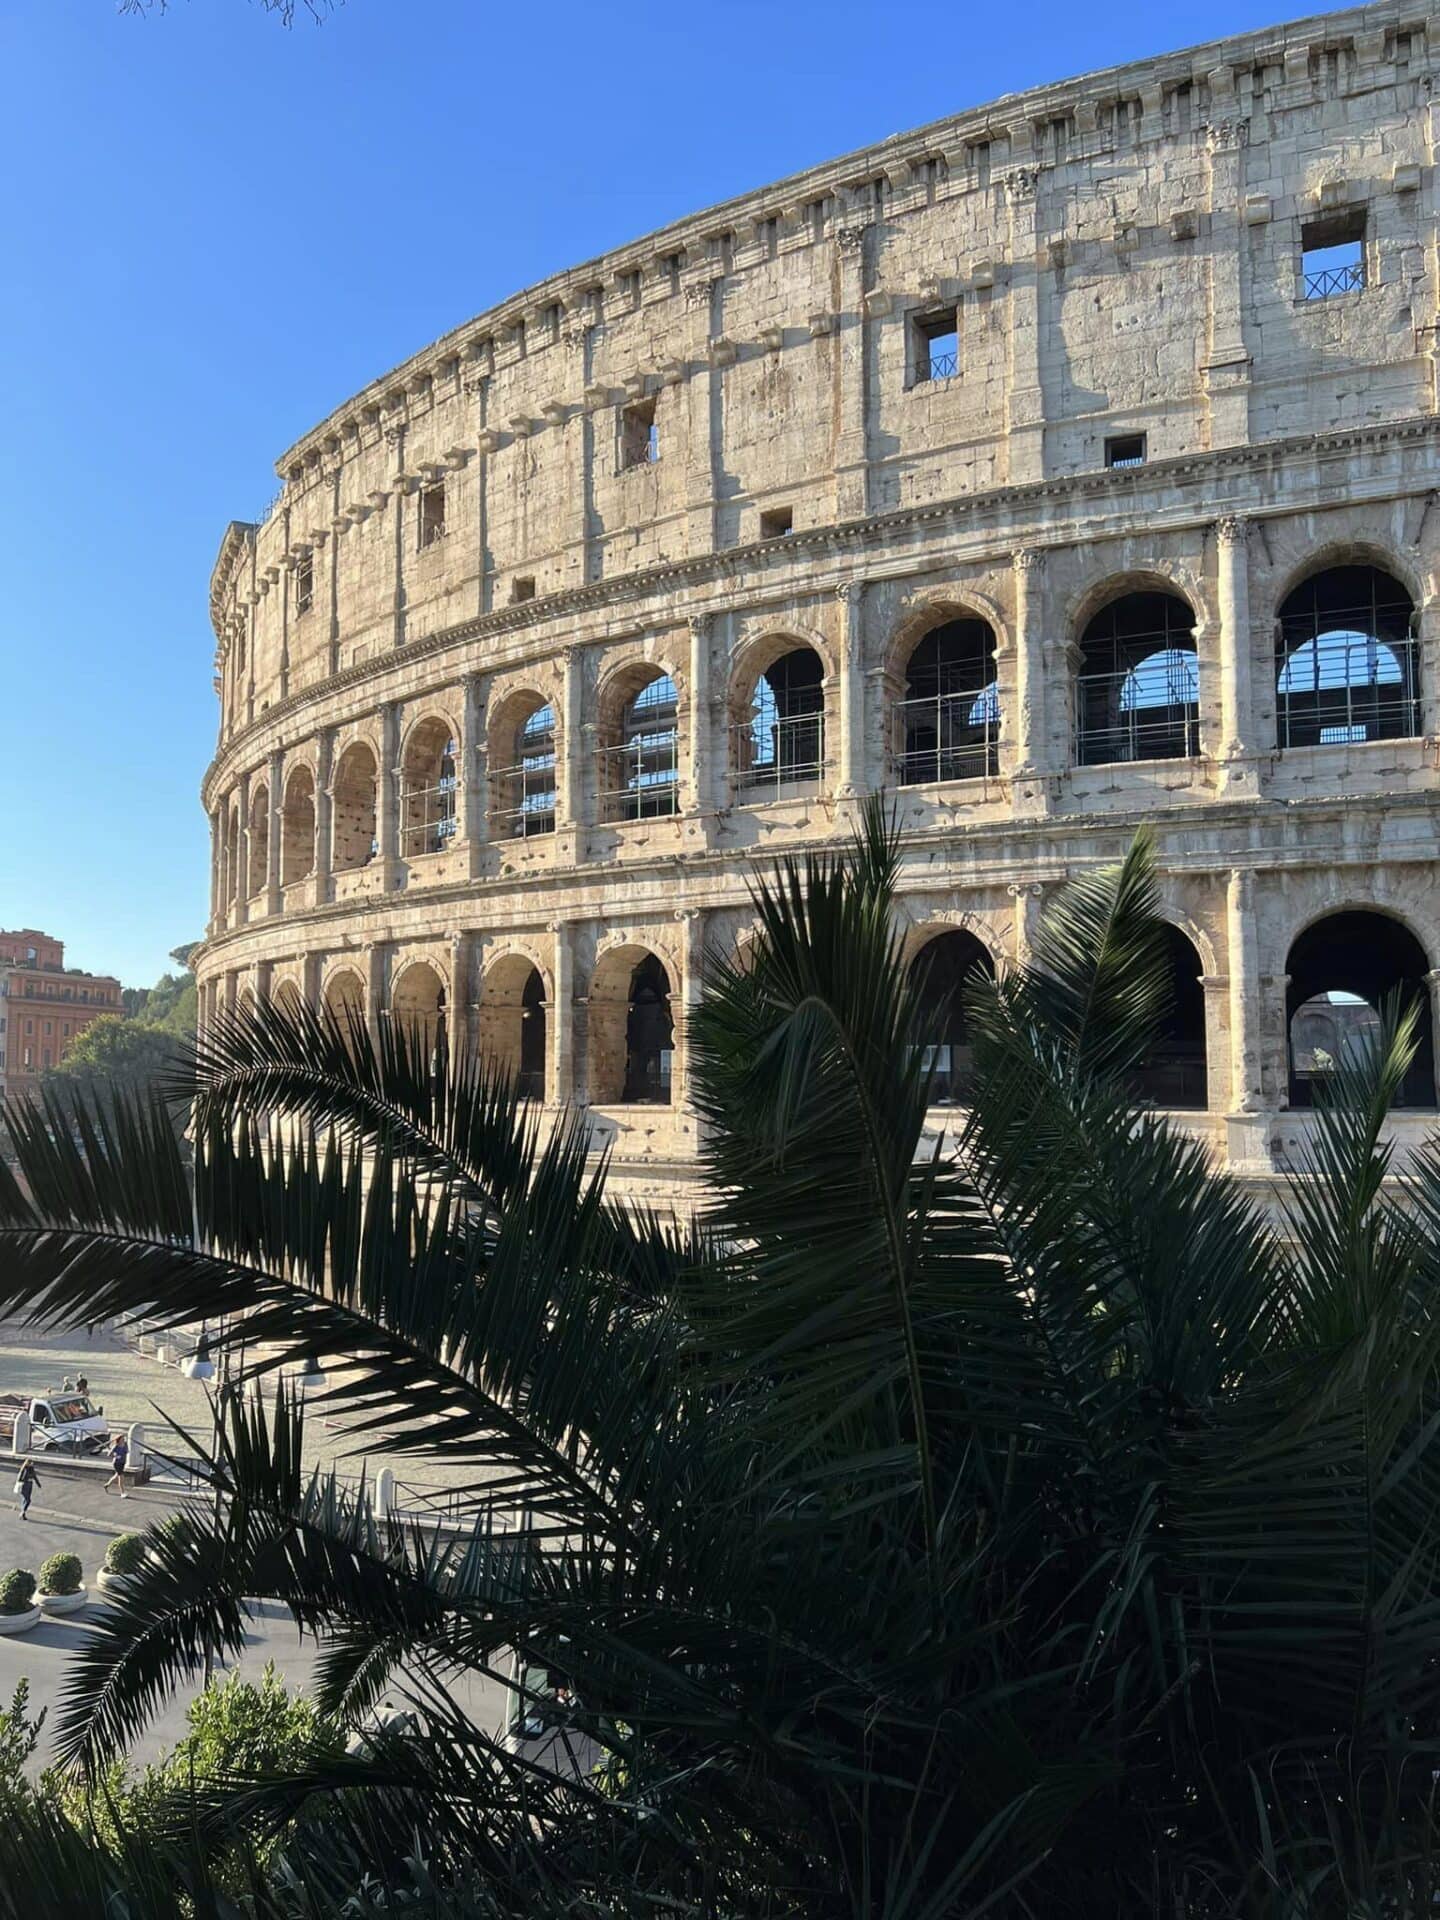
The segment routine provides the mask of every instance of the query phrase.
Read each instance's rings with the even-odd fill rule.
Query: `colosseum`
[[[213,833],[213,915],[197,965],[203,1009],[286,994],[414,1021],[510,1063],[535,1102],[583,1105],[627,1190],[664,1206],[683,1199],[698,1153],[685,1039],[707,956],[748,938],[752,879],[774,856],[843,840],[866,793],[893,792],[907,827],[901,911],[935,1017],[936,1127],[966,1098],[967,1037],[942,988],[971,969],[1023,957],[1051,892],[1152,824],[1159,847],[1174,1006],[1137,1089],[1258,1185],[1302,1153],[1314,1091],[1395,985],[1418,991],[1427,1028],[1392,1124],[1401,1153],[1434,1122],[1440,937],[1436,446],[1440,447],[1437,10],[1380,3],[1013,95],[722,205],[529,289],[428,347],[324,419],[278,462],[282,489],[262,519],[228,526],[211,582],[221,736],[202,790]]]

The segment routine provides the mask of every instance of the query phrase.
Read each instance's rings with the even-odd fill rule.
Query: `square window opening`
[[[652,465],[658,462],[660,453],[658,431],[656,424],[656,400],[652,397],[634,403],[624,408],[621,418],[621,465],[626,469]]]
[[[1144,466],[1146,457],[1146,437],[1143,433],[1107,437],[1104,444],[1105,465],[1109,469],[1126,469]]]
[[[918,384],[953,378],[958,372],[958,326],[954,310],[941,313],[920,315],[912,323],[914,382]]]
[[[532,575],[513,578],[510,597],[512,603],[519,603],[533,600],[536,596],[536,580]]]
[[[1366,283],[1364,243],[1366,230],[1366,217],[1363,209],[1344,213],[1306,223],[1302,227],[1302,290],[1305,301],[1325,299],[1363,289]]]
[[[793,531],[793,509],[787,505],[761,511],[760,519],[760,535],[763,540],[777,539],[790,535]]]
[[[419,522],[419,543],[422,550],[431,546],[443,539],[446,531],[446,503],[444,482],[425,486],[420,495]]]

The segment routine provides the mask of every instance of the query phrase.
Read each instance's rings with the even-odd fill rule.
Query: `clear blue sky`
[[[1283,0],[1075,6],[1071,0],[939,10],[856,0],[731,0],[709,7],[483,0],[351,0],[324,26],[284,30],[247,0],[175,0],[164,18],[118,18],[112,0],[0,0],[0,138],[5,186],[0,352],[6,390],[0,442],[0,926],[36,925],[65,939],[73,963],[144,985],[164,969],[168,949],[203,932],[209,852],[197,788],[216,736],[207,578],[227,520],[254,516],[274,491],[273,459],[340,400],[440,333],[531,281],[747,188],[1008,91],[1283,19]]]

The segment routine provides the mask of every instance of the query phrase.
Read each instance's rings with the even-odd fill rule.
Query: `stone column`
[[[334,730],[328,727],[318,736],[315,778],[314,801],[315,808],[314,827],[315,837],[313,861],[315,902],[317,906],[327,904],[333,896],[333,764]]]
[[[1006,390],[1006,427],[1009,483],[1015,484],[1042,479],[1044,472],[1044,402],[1040,364],[1040,271],[1037,260],[1036,170],[1027,166],[1016,166],[1005,180],[1009,222],[1008,364]]]
[[[692,1019],[702,993],[705,925],[703,913],[698,907],[676,909],[675,918],[683,927],[680,1002],[674,1022],[673,1042],[675,1065],[678,1071],[674,1076],[673,1100],[676,1110],[689,1107]]]
[[[449,935],[450,959],[450,989],[447,1007],[447,1033],[450,1075],[452,1079],[465,1060],[473,1058],[474,1050],[472,1028],[474,1013],[471,976],[474,936],[457,930]]]
[[[868,510],[868,455],[865,303],[867,239],[873,228],[866,222],[840,228],[838,235],[839,312],[835,319],[835,351],[838,363],[836,386],[839,415],[837,422],[835,463],[836,517],[839,522],[863,518]]]
[[[835,589],[841,610],[842,628],[839,649],[838,701],[839,741],[837,794],[840,799],[855,799],[865,792],[864,739],[864,586],[860,581],[846,581]]]
[[[1436,1103],[1440,1106],[1440,969],[1431,969],[1423,976],[1427,991],[1432,1049],[1436,1072]]]
[[[689,750],[688,779],[682,802],[685,811],[697,817],[706,815],[711,809],[710,769],[713,750],[712,739],[711,651],[712,621],[708,614],[698,614],[689,619]]]
[[[237,790],[238,821],[236,839],[235,914],[236,924],[244,924],[249,916],[250,846],[250,774],[241,774]]]
[[[576,1097],[575,1054],[575,1009],[573,931],[568,922],[558,921],[550,924],[553,946],[552,974],[553,980],[553,1004],[548,1010],[547,1103],[557,1106],[572,1103]]]
[[[1255,768],[1248,762],[1253,749],[1252,643],[1248,575],[1248,520],[1229,515],[1217,521],[1220,702],[1220,739],[1216,756],[1222,763],[1222,785],[1230,789],[1256,790]]]
[[[377,801],[377,836],[382,889],[388,891],[394,883],[394,870],[399,858],[399,833],[398,804],[401,769],[398,764],[398,705],[391,700],[382,706]]]
[[[1224,67],[1209,75],[1212,92],[1211,119],[1206,135],[1209,164],[1210,245],[1209,250],[1210,291],[1208,339],[1201,374],[1209,412],[1209,443],[1211,447],[1242,445],[1250,439],[1248,414],[1251,358],[1245,338],[1245,315],[1249,304],[1246,285],[1250,250],[1245,199],[1244,152],[1247,123],[1236,115],[1232,72]]]
[[[1015,606],[1013,711],[1007,728],[1013,748],[1012,776],[1018,781],[1036,782],[1049,768],[1045,674],[1045,645],[1043,593],[1045,556],[1041,549],[1019,549],[1013,556]],[[1029,798],[1038,798],[1044,790],[1035,788]]]
[[[382,1011],[388,1019],[388,950],[382,943],[375,943],[366,952],[366,1025],[372,1041],[378,1044],[381,1028]]]
[[[1006,890],[1013,903],[1014,922],[1013,935],[1013,955],[1016,966],[1027,966],[1031,961],[1035,939],[1044,911],[1043,886],[1037,882],[1010,883]]]
[[[282,755],[277,751],[270,756],[268,772],[268,806],[266,884],[266,915],[277,915],[281,910],[281,858],[283,831]]]
[[[684,389],[686,417],[685,483],[687,550],[691,555],[709,554],[715,548],[715,452],[722,418],[724,350],[714,347],[723,327],[722,281],[712,278],[694,282],[686,288],[692,368]]]
[[[313,951],[302,955],[301,990],[304,1003],[314,1011],[320,1008],[321,985],[323,970],[323,956]]]
[[[458,832],[468,851],[470,877],[478,877],[483,863],[483,851],[488,839],[488,780],[485,751],[485,723],[486,691],[483,675],[471,674],[464,680],[462,730],[457,798]]]
[[[225,828],[225,815],[223,807],[211,816],[212,837],[211,860],[211,904],[210,931],[212,935],[221,928],[226,910],[225,890],[226,878],[224,852]]]
[[[557,856],[572,863],[579,859],[585,823],[585,802],[584,789],[588,734],[584,718],[585,653],[582,647],[572,646],[565,652],[562,700],[559,790],[557,794],[557,839],[564,836],[557,848]]]
[[[404,644],[406,636],[405,561],[405,533],[407,517],[405,513],[406,483],[404,474],[405,424],[399,423],[386,427],[385,440],[393,458],[393,476],[387,481],[388,501],[392,508],[392,544],[394,573],[392,583],[393,643],[397,648]]]
[[[1202,975],[1200,982],[1204,998],[1204,1029],[1207,1095],[1206,1108],[1211,1113],[1227,1113],[1230,1102],[1230,1087],[1223,1066],[1228,1068],[1229,1060],[1226,1048],[1229,1007],[1230,980],[1227,974]]]
[[[1262,991],[1254,873],[1238,868],[1230,872],[1227,889],[1227,943],[1229,959],[1230,1035],[1230,1113],[1227,1124],[1228,1157],[1233,1167],[1268,1170],[1270,1161],[1262,1082],[1263,1024]]]

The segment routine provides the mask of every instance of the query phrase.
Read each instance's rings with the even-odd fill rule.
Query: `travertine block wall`
[[[938,928],[966,926],[999,961],[1022,954],[1048,891],[1154,823],[1170,911],[1203,963],[1208,1109],[1186,1121],[1257,1178],[1303,1138],[1306,1116],[1287,1112],[1286,961],[1295,937],[1322,912],[1361,906],[1402,920],[1440,963],[1436,817],[1437,293],[1435,166],[1440,19],[1433,8],[1384,4],[1293,24],[1002,100],[719,207],[529,290],[423,351],[329,416],[280,460],[281,493],[262,519],[227,530],[212,583],[221,738],[203,793],[215,830],[215,916],[198,965],[206,1008],[250,991],[344,992],[380,1017],[403,966],[422,957],[444,983],[451,1034],[479,1035],[510,1059],[518,1046],[518,955],[545,981],[548,1098],[591,1101],[632,1185],[656,1197],[682,1191],[697,1143],[685,1089],[684,1030],[708,948],[742,940],[755,861],[847,832],[858,796],[897,779],[895,710],[915,643],[946,618],[982,618],[995,635],[998,771],[898,790],[910,834],[903,906],[917,947]],[[1277,749],[1275,616],[1292,587],[1328,564],[1380,567],[1411,596],[1418,637],[1420,720],[1407,737]],[[1167,590],[1194,614],[1198,749],[1178,757],[1075,764],[1077,645],[1091,615],[1123,592]],[[793,646],[813,647],[824,673],[823,769],[805,788],[757,798],[738,781],[733,736],[764,668]],[[605,820],[598,761],[642,665],[671,674],[679,700],[679,808],[672,818]],[[657,954],[671,981],[676,1061],[669,1108],[617,1105],[626,1034],[606,955]],[[556,718],[556,831],[514,839],[491,807],[489,772],[511,762],[517,717],[543,702]],[[441,719],[457,743],[454,829],[439,852],[405,858],[400,771],[415,728]],[[1305,299],[1301,228],[1338,215],[1364,220],[1364,289]],[[954,376],[922,379],[916,321],[945,314],[958,336]],[[356,742],[375,757],[374,815],[340,772]],[[627,465],[636,408],[654,423],[659,457]],[[1107,439],[1144,434],[1143,465],[1107,470]],[[793,533],[762,540],[761,514],[789,510]]]

